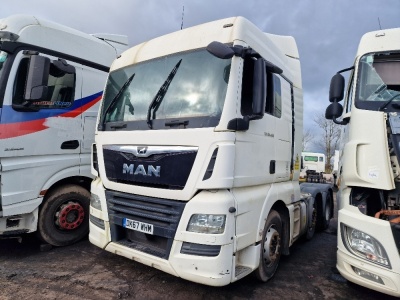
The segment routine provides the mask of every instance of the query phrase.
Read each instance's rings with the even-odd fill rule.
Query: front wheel
[[[74,185],[66,185],[51,192],[45,200],[39,212],[38,227],[38,232],[39,238],[45,242],[54,246],[65,246],[77,242],[87,235],[89,230],[88,225],[89,214],[90,194],[87,190],[80,186]]]
[[[255,270],[255,274],[258,279],[264,282],[268,281],[275,273],[279,264],[280,259],[281,255],[282,241],[282,222],[280,214],[276,210],[271,210],[267,218],[264,229],[261,243],[260,260],[259,267]]]

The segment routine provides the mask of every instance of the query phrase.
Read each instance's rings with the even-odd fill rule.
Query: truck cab
[[[255,25],[240,16],[203,24],[156,38],[125,51],[112,65],[99,114],[93,154],[92,170],[96,178],[91,185],[90,229],[89,240],[98,247],[191,281],[214,286],[226,285],[254,272],[260,280],[267,281],[275,274],[281,255],[289,255],[289,247],[304,234],[311,238],[316,228],[314,198],[301,193],[298,180],[300,168],[303,113],[300,63],[296,43],[292,37],[274,35],[261,32]]]
[[[340,273],[348,280],[383,293],[399,297],[400,293],[400,175],[399,161],[400,157],[400,46],[400,28],[394,28],[366,33],[361,39],[353,66],[338,72],[332,79],[330,89],[330,104],[325,112],[327,118],[342,126],[342,137],[338,175],[340,180],[338,222],[338,238],[337,267]],[[343,72],[350,72],[348,86],[345,94]],[[345,98],[344,104],[339,103]]]
[[[90,154],[93,141],[98,106],[110,64],[127,45],[127,38],[123,36],[100,34],[96,36],[83,33],[68,27],[27,15],[15,15],[0,20],[0,179],[1,183],[0,200],[0,235],[4,237],[18,235],[37,231],[44,242],[57,246],[67,245],[80,239],[88,233],[89,205],[90,194],[89,190],[92,177],[90,170]]]

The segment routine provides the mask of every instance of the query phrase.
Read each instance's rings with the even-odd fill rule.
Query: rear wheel
[[[255,274],[258,279],[264,282],[268,281],[275,273],[279,264],[280,259],[281,255],[282,241],[282,222],[281,217],[277,211],[271,210],[266,221],[264,229],[261,243],[260,260],[259,267],[255,270]]]
[[[321,215],[319,217],[319,226],[318,226],[320,230],[325,230],[329,227],[330,221],[331,210],[332,202],[332,198],[330,193],[328,192],[326,199],[325,206],[321,211]]]
[[[51,192],[45,200],[39,212],[38,229],[39,236],[43,241],[55,246],[65,246],[76,242],[80,240],[88,234],[88,224],[90,197],[90,194],[87,190],[80,186],[74,185],[67,185]]]
[[[316,230],[317,218],[317,210],[315,202],[314,205],[312,213],[310,222],[308,226],[307,231],[305,235],[305,239],[307,240],[311,240],[312,239],[314,235]]]

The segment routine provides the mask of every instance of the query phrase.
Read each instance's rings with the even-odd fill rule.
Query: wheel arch
[[[62,186],[69,184],[77,185],[82,187],[89,191],[90,191],[90,185],[93,178],[89,176],[82,176],[79,170],[79,167],[73,167],[71,168],[65,169],[52,175],[45,183],[39,192],[41,196],[45,199],[55,190]]]
[[[54,192],[52,191],[58,190],[60,187],[68,185],[77,185],[82,187],[90,192],[90,187],[92,179],[88,177],[82,176],[73,176],[71,177],[65,178],[53,183],[48,189],[44,190],[45,191],[44,198],[46,198]]]
[[[282,248],[283,246],[282,253],[284,255],[289,255],[290,239],[290,219],[289,212],[287,207],[283,201],[279,200],[272,206],[271,210],[275,210],[280,214],[282,222],[282,233],[283,237]]]

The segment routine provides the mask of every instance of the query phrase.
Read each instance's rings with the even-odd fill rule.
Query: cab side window
[[[69,107],[73,104],[76,78],[75,73],[66,73],[59,69],[53,61],[50,64],[47,86],[47,93],[46,98],[33,102],[28,105],[32,108],[41,109],[46,109],[65,108]],[[22,105],[26,102],[24,98],[29,65],[29,57],[25,57],[21,59],[17,72],[13,94],[13,104]]]
[[[282,114],[282,110],[281,89],[281,83],[280,78],[276,75],[271,73],[267,73],[267,95],[265,112],[274,116],[278,118],[280,118]]]

